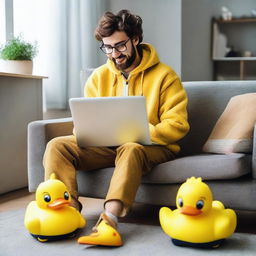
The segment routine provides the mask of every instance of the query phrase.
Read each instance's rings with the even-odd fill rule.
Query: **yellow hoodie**
[[[112,61],[108,59],[107,63],[97,68],[89,78],[86,83],[84,91],[86,97],[124,96],[125,90],[129,96],[145,96],[150,129],[151,141],[157,144],[163,145],[170,149],[173,153],[178,153],[180,148],[176,142],[185,136],[189,129],[189,125],[187,121],[187,96],[179,78],[173,70],[168,66],[160,62],[158,55],[152,45],[148,44],[141,44],[142,50],[142,58],[140,63],[135,69],[130,72],[127,81],[124,77],[121,72],[117,69]],[[128,89],[124,88],[128,85]]]

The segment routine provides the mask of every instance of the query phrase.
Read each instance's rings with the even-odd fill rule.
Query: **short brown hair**
[[[116,15],[111,12],[106,12],[101,18],[95,31],[95,37],[98,41],[102,41],[103,38],[111,36],[115,31],[124,31],[127,35],[128,37],[132,39],[136,37],[140,38],[139,39],[139,44],[143,39],[142,20],[140,16],[131,14],[130,11],[126,10],[120,10]]]

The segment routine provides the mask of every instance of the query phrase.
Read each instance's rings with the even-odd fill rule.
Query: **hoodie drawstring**
[[[118,75],[114,74],[113,84],[112,85],[111,92],[111,96],[116,96],[116,86],[117,76]]]
[[[123,95],[125,96],[129,96],[129,87],[128,80],[123,80]]]
[[[144,69],[141,73],[141,79],[140,83],[141,83],[140,87],[141,91],[140,92],[140,96],[143,96],[143,87],[144,75],[144,71],[145,73]]]

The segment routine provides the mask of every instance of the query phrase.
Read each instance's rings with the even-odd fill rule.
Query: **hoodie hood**
[[[131,75],[133,75],[137,73],[143,72],[147,69],[159,63],[160,61],[157,53],[153,46],[150,44],[143,43],[139,45],[139,51],[142,51],[142,58],[140,63],[135,69],[130,72]],[[113,61],[109,59],[107,61],[107,66],[110,70],[112,72],[117,75],[121,75],[121,71],[115,67],[115,65]]]

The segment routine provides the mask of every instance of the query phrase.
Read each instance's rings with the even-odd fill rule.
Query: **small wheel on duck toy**
[[[37,240],[41,242],[47,242],[48,240],[49,239],[44,239],[37,237]]]

